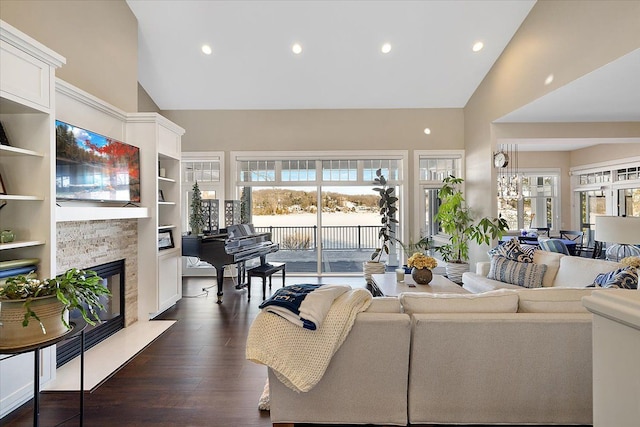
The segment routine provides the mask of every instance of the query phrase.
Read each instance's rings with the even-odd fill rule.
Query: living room
[[[222,152],[226,164],[232,164],[232,152],[298,152],[399,151],[407,160],[406,177],[413,177],[415,154],[423,150],[443,151],[463,150],[466,200],[482,215],[497,215],[494,193],[498,171],[492,167],[493,154],[501,145],[519,140],[519,167],[524,169],[553,168],[566,178],[572,170],[608,163],[624,163],[640,156],[640,122],[628,119],[620,122],[599,120],[586,123],[520,124],[521,118],[510,118],[510,114],[640,48],[640,35],[634,17],[639,14],[637,2],[536,2],[489,72],[466,102],[456,107],[405,108],[401,107],[336,109],[322,108],[261,110],[257,109],[162,109],[139,83],[139,23],[126,1],[1,1],[0,18],[66,58],[66,64],[56,71],[57,77],[126,112],[157,112],[187,131],[182,137],[182,152]],[[575,228],[578,223],[570,180],[564,178],[561,189],[561,217],[557,220],[565,228]],[[578,144],[578,140],[597,139],[604,143],[584,148],[530,152],[533,139]],[[404,235],[408,238],[420,225],[419,218],[409,213],[419,210],[417,198],[408,197],[403,206],[406,217]],[[235,190],[231,170],[224,168],[225,193],[232,196]],[[486,248],[472,247],[472,261],[485,260]],[[416,184],[407,178],[406,195],[418,194]],[[551,72],[554,76],[553,81],[543,84]],[[60,22],[74,22],[68,27],[59,26]],[[427,126],[431,129],[429,136],[422,131]]]

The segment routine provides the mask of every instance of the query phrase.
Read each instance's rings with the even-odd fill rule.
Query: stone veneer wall
[[[105,263],[125,259],[125,327],[137,321],[138,301],[138,226],[137,219],[117,220],[82,221],[60,222],[56,224],[57,240],[56,269],[59,274],[72,267],[83,268],[89,268]]]

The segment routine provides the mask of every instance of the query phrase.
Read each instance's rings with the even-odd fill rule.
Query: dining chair
[[[587,248],[584,242],[584,232],[575,230],[560,230],[560,238],[562,239],[571,240],[576,242],[574,251],[574,255],[581,256],[582,250]]]
[[[559,239],[547,239],[539,242],[540,249],[545,250],[543,251],[562,253],[566,255],[571,255],[569,250],[565,243]]]
[[[533,229],[537,231],[538,236],[543,236],[550,237],[550,227],[534,227]]]

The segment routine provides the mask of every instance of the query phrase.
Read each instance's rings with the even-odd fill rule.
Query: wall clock
[[[497,168],[503,168],[507,166],[509,162],[509,156],[504,152],[501,151],[494,154],[494,166]]]

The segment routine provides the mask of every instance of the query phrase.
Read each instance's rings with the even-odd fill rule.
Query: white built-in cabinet
[[[139,250],[138,263],[144,270],[140,270],[138,286],[138,317],[142,320],[151,318],[175,304],[182,296],[181,272],[182,268],[181,251],[181,167],[181,138],[185,130],[156,113],[136,113],[128,115],[127,134],[129,141],[135,141],[141,147],[141,174],[156,178],[141,180],[141,195],[147,201],[149,197],[156,202],[149,206],[151,220],[139,224]],[[170,235],[173,242],[172,246],[161,250],[158,245],[160,234],[164,237]]]
[[[15,234],[15,241],[8,243],[0,244],[0,260],[27,258],[40,258],[38,276],[46,278],[55,273],[55,187],[52,183],[55,167],[54,114],[55,110],[55,70],[66,62],[64,58],[3,21],[0,21],[0,119],[11,146],[0,145],[0,172],[6,194],[0,194],[0,229],[11,229]],[[33,397],[33,352],[11,358],[0,354],[0,418]],[[41,384],[55,375],[55,352],[49,348],[42,350],[40,374]]]

